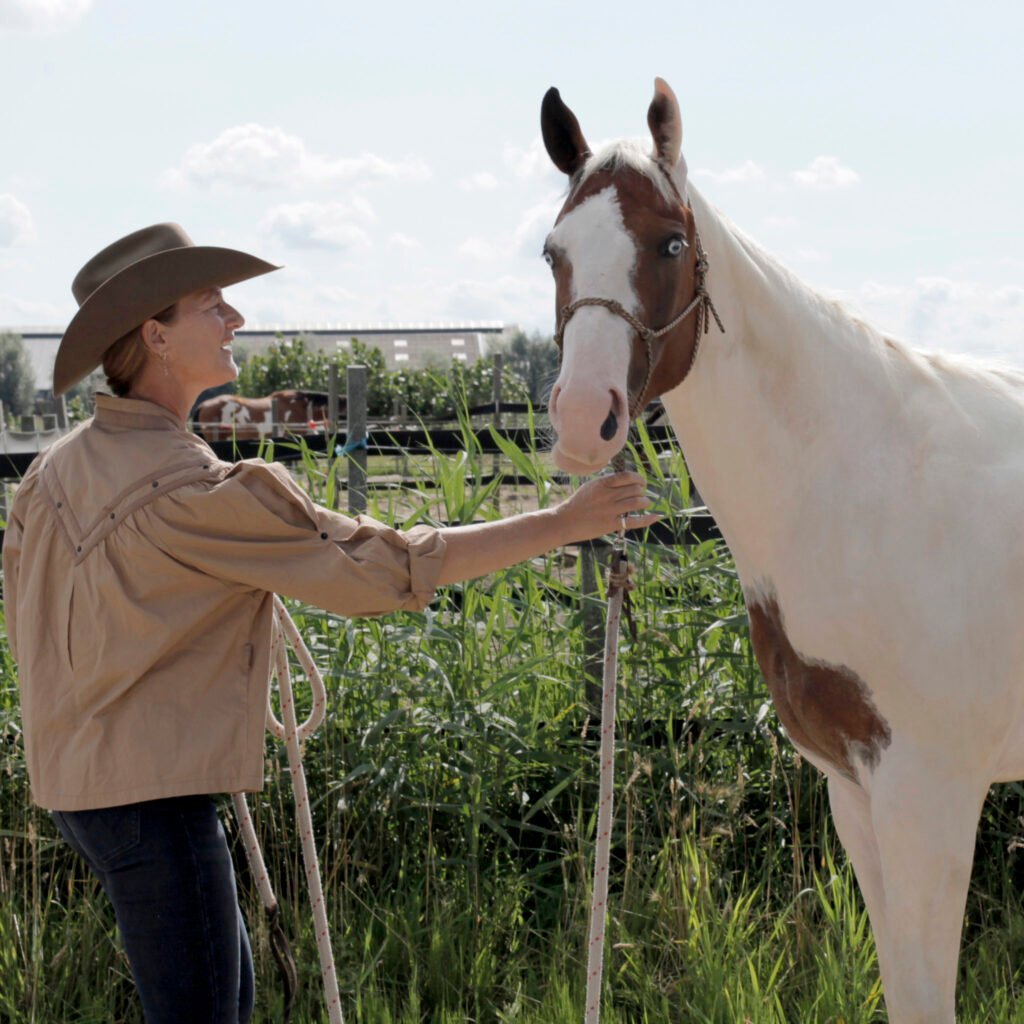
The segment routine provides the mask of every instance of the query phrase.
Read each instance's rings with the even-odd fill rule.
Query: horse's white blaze
[[[633,340],[630,326],[603,308],[581,307],[571,319],[564,334],[562,366],[553,391],[551,419],[559,438],[554,450],[555,461],[568,471],[591,472],[605,466],[611,454],[621,448],[627,432],[626,383]],[[548,237],[551,245],[563,251],[573,267],[572,301],[587,296],[614,299],[635,314],[639,302],[633,284],[636,261],[635,241],[625,226],[616,190],[610,186],[587,199],[563,218]],[[600,428],[612,407],[612,394],[620,395],[617,430],[609,440],[601,440]]]

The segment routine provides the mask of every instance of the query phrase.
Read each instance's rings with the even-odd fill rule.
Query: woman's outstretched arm
[[[448,584],[484,575],[513,565],[573,542],[590,539],[618,531],[621,517],[640,512],[651,504],[643,477],[633,472],[623,472],[589,480],[568,498],[555,507],[511,516],[504,519],[484,523],[444,528],[441,532],[446,544],[438,585]],[[626,522],[629,529],[646,527],[661,518],[656,514],[632,515]]]

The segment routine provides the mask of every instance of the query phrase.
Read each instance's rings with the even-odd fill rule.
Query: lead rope
[[[307,880],[330,1024],[344,1024],[319,868],[306,780],[302,762],[302,745],[324,720],[326,706],[326,692],[322,678],[298,630],[281,600],[275,596],[271,646],[271,675],[277,678],[283,725],[275,716],[268,698],[267,729],[286,745]],[[285,977],[285,1022],[289,1020],[297,982],[295,969],[280,922],[280,914],[244,794],[235,793],[232,799],[243,835],[247,859],[271,924],[271,944]],[[299,726],[297,722],[287,649],[290,643],[310,683],[313,694],[313,707],[308,718]]]
[[[619,626],[625,596],[633,587],[626,552],[625,525],[620,520],[620,528],[613,544],[608,579],[600,742],[599,751],[599,797],[592,900],[590,915],[585,1012],[585,1024],[599,1024],[600,1016],[607,909],[611,836],[613,819],[616,689]],[[622,471],[625,463],[624,453],[620,452],[613,460],[614,471]]]

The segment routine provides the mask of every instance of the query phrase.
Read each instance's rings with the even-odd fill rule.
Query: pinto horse
[[[296,390],[282,390],[260,398],[252,398],[231,394],[217,395],[202,402],[196,408],[193,418],[199,433],[208,441],[243,440],[256,440],[271,436],[275,428],[283,426],[289,434],[308,434],[316,430],[326,431],[328,427],[328,398],[326,393]],[[344,414],[344,399],[341,399],[339,413]]]
[[[624,445],[631,417],[660,394],[691,472],[735,558],[748,609],[752,643],[781,721],[796,748],[825,774],[837,833],[853,865],[873,926],[890,1022],[894,1024],[953,1024],[960,937],[979,817],[990,783],[1024,778],[1024,528],[1024,374],[917,351],[889,338],[799,281],[716,211],[688,181],[678,102],[660,78],[647,116],[654,149],[619,142],[592,155],[576,118],[553,88],[543,99],[541,129],[549,156],[569,178],[569,193],[543,248],[555,280],[562,363],[549,403],[557,464],[579,475],[601,469]],[[963,490],[985,497],[986,529],[981,536]]]

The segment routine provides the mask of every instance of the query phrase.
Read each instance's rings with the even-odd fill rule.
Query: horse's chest
[[[795,744],[822,767],[832,766],[854,780],[858,777],[858,765],[875,768],[882,752],[891,742],[891,729],[873,703],[869,687],[859,676],[847,667],[805,657],[793,647],[785,631],[783,618],[776,598],[747,599],[752,643],[780,719]]]

